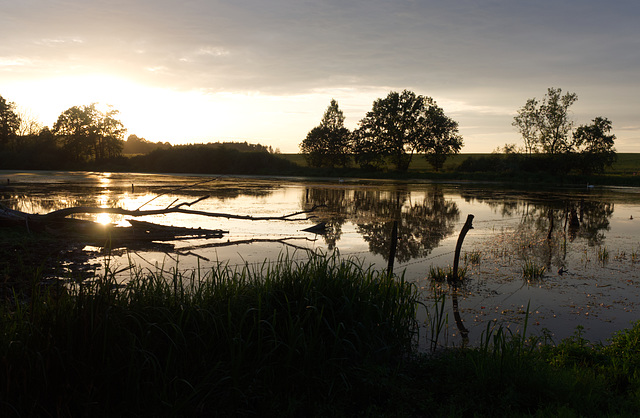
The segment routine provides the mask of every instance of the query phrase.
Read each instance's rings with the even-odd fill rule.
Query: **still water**
[[[603,341],[638,318],[637,311],[640,300],[640,188],[591,187],[520,189],[498,184],[464,183],[451,184],[410,181],[377,181],[354,179],[265,178],[86,172],[34,172],[0,171],[0,201],[5,205],[24,212],[43,213],[71,206],[86,206],[158,209],[208,196],[191,208],[203,211],[255,216],[280,216],[320,206],[313,219],[259,221],[176,214],[150,216],[137,219],[166,225],[228,230],[222,239],[191,239],[113,250],[110,260],[111,266],[127,266],[130,259],[138,266],[149,270],[208,269],[220,262],[233,266],[261,266],[286,254],[299,261],[309,257],[309,251],[338,252],[343,257],[355,257],[382,270],[388,265],[393,220],[398,221],[398,239],[393,271],[420,286],[427,306],[433,305],[434,294],[445,294],[448,325],[439,342],[451,345],[478,342],[488,325],[501,324],[516,332],[521,331],[528,308],[528,334],[550,333],[556,342],[573,334],[579,325],[588,339]],[[429,274],[430,268],[447,268],[453,264],[454,250],[461,229],[469,214],[474,214],[473,227],[465,237],[460,265],[466,268],[464,284],[455,291],[446,284],[433,281]],[[102,214],[85,217],[100,222],[127,226],[127,216]],[[526,280],[522,273],[526,264],[545,270],[541,278]],[[327,225],[323,235],[302,231],[322,221]],[[101,264],[105,257],[96,253],[94,263]],[[88,251],[99,251],[95,245],[84,248]]]

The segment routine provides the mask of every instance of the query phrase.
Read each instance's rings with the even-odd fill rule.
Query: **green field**
[[[617,156],[617,161],[611,168],[606,170],[606,174],[621,175],[634,175],[634,173],[640,173],[640,153],[619,153]],[[453,171],[465,160],[470,157],[478,158],[490,156],[490,153],[464,153],[455,155],[447,159],[443,171],[448,172]],[[430,164],[420,155],[415,155],[409,169],[410,172],[432,172],[434,171]],[[301,166],[307,167],[307,165],[303,154],[281,154],[282,157]]]

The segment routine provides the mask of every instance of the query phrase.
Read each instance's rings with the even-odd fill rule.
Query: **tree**
[[[0,149],[9,147],[16,134],[17,131],[20,125],[20,119],[15,110],[15,103],[6,101],[1,95],[0,98]]]
[[[574,141],[577,148],[580,149],[580,166],[581,170],[584,174],[599,173],[603,172],[606,166],[611,166],[616,159],[616,155],[614,147],[615,135],[609,134],[612,129],[612,122],[606,118],[600,117],[596,117],[591,125],[582,125],[577,128],[573,135]]]
[[[72,161],[82,161],[89,158],[91,150],[91,146],[92,138],[95,134],[95,128],[92,113],[95,112],[95,105],[81,107],[75,106],[68,109],[59,116],[53,127],[53,131],[56,136],[61,148],[67,152],[69,157]]]
[[[333,167],[339,165],[344,167],[348,166],[350,157],[350,133],[348,129],[344,127],[344,122],[345,118],[343,113],[340,109],[336,100],[332,99],[327,109],[324,114],[319,126],[312,129],[300,145],[301,150],[307,160],[308,164],[313,167]]]
[[[43,125],[34,114],[27,110],[21,109],[17,113],[20,120],[20,124],[17,130],[17,135],[25,137],[38,135],[44,127]]]
[[[382,169],[385,164],[385,156],[376,140],[376,138],[369,133],[362,129],[357,129],[352,134],[353,141],[352,146],[352,150],[354,157],[356,163],[363,169],[371,171],[377,171]]]
[[[114,117],[120,112],[110,107],[106,112],[98,114],[97,124],[98,126],[97,134],[95,138],[94,153],[96,160],[107,159],[117,157],[121,155],[124,144],[123,138],[126,130],[121,122]]]
[[[525,143],[525,147],[530,153],[539,149],[548,154],[559,154],[573,151],[572,139],[570,135],[574,125],[569,116],[569,108],[578,98],[575,93],[566,93],[563,97],[561,88],[549,88],[541,103],[534,99],[529,99],[514,118],[512,125],[516,127],[522,135]]]
[[[430,106],[428,110],[427,127],[427,132],[430,132],[430,136],[425,141],[418,143],[417,150],[424,153],[426,159],[434,168],[437,172],[441,169],[449,155],[459,153],[463,143],[462,138],[458,133],[458,123],[445,115],[443,110],[434,104],[434,106]]]
[[[54,126],[53,130],[62,148],[66,150],[73,161],[100,160],[120,156],[124,143],[123,138],[125,131],[121,122],[115,118],[119,111],[110,108],[104,113],[97,110],[95,103],[87,106],[69,108],[60,115]]]
[[[582,125],[573,132],[574,124],[570,117],[569,109],[577,99],[577,95],[573,93],[567,93],[563,95],[561,88],[549,88],[543,100],[539,102],[535,99],[529,99],[514,118],[512,125],[521,133],[525,143],[525,148],[529,153],[541,151],[547,155],[537,162],[546,165],[550,171],[566,173],[573,169],[578,169],[585,174],[596,172],[602,172],[606,166],[610,166],[615,160],[616,156],[614,146],[615,135],[610,134],[611,128],[611,121],[602,117],[596,117],[591,125]]]
[[[538,118],[537,100],[535,99],[528,99],[524,107],[518,110],[518,115],[514,117],[514,122],[511,124],[516,127],[521,134],[523,138],[525,150],[528,154],[530,154],[538,151],[538,145],[539,141],[538,136],[539,131],[537,122]]]
[[[373,104],[372,110],[360,121],[360,126],[354,135],[356,158],[361,161],[364,154],[366,163],[376,156],[388,156],[398,171],[407,171],[414,152],[424,152],[425,156],[437,169],[441,168],[443,162],[449,154],[458,152],[462,146],[462,139],[458,133],[458,127],[457,123],[445,115],[442,109],[438,107],[433,99],[417,95],[413,92],[405,90],[401,93],[391,91],[386,98],[376,100]]]

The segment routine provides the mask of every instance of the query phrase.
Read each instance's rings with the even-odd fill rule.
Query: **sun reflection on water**
[[[100,224],[105,225],[106,225],[112,222],[112,215],[107,213],[100,213],[96,215],[96,217],[95,221]]]

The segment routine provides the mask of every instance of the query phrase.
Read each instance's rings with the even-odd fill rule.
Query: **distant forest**
[[[296,174],[301,169],[298,165],[280,157],[271,147],[243,142],[220,142],[204,144],[172,145],[167,142],[152,142],[131,134],[124,140],[125,127],[117,117],[119,112],[111,107],[102,112],[95,104],[71,107],[60,114],[56,122],[50,129],[28,115],[17,111],[16,105],[0,96],[0,169],[137,171],[230,174]]]
[[[258,144],[250,144],[246,142],[222,142],[202,144],[172,145],[166,142],[151,142],[132,134],[122,143],[121,153],[106,158],[89,160],[79,160],[70,158],[63,148],[56,146],[55,142],[46,135],[24,139],[20,147],[14,150],[0,150],[0,169],[69,170],[94,170],[183,173],[240,174],[264,175],[269,174],[298,174],[301,167],[271,152],[269,147]]]
[[[121,153],[127,156],[131,156],[143,154],[147,154],[158,149],[171,149],[173,146],[168,142],[152,142],[133,134],[128,136],[127,140],[124,143]],[[219,148],[224,148],[234,150],[241,152],[263,152],[274,153],[274,152],[271,146],[264,146],[260,144],[251,144],[246,142],[237,142],[227,141],[206,144],[208,147]]]

